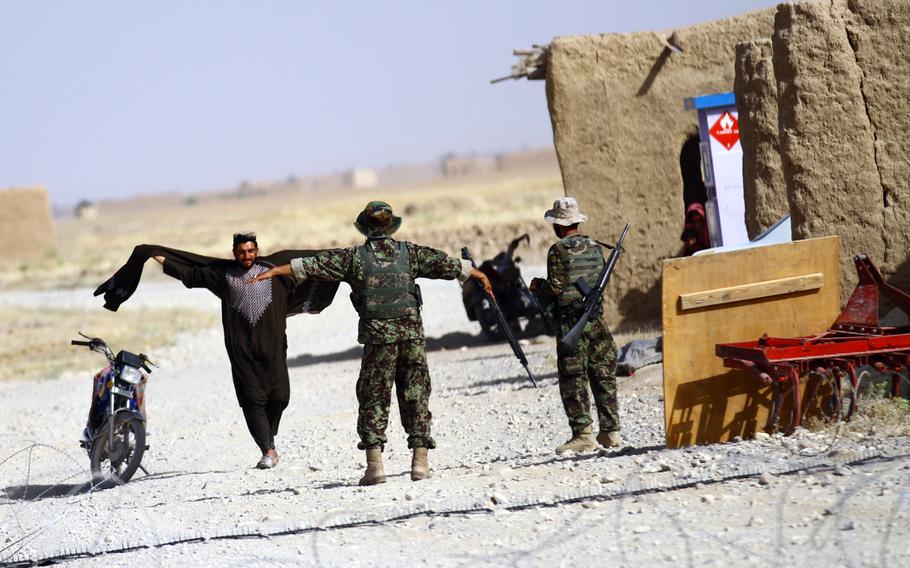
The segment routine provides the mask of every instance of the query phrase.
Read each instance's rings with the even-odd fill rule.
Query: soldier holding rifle
[[[359,484],[372,485],[386,481],[381,455],[386,439],[391,390],[395,385],[403,429],[408,433],[408,446],[413,450],[411,476],[414,481],[429,477],[427,450],[436,447],[430,432],[431,415],[428,404],[431,387],[426,357],[424,334],[420,312],[421,298],[414,278],[459,279],[462,283],[470,277],[480,281],[488,293],[492,294],[488,278],[468,261],[454,258],[438,250],[392,239],[391,235],[400,227],[402,219],[394,215],[388,203],[373,200],[359,215],[354,225],[367,239],[363,245],[329,251],[307,258],[293,259],[290,263],[270,269],[249,280],[255,282],[278,276],[290,276],[298,282],[310,280],[346,281],[352,288],[351,298],[360,316],[358,341],[364,345],[361,369],[356,389],[359,406],[357,429],[360,439],[359,448],[366,451],[367,469]]]
[[[584,314],[584,300],[598,282],[605,266],[602,245],[595,240],[579,232],[578,225],[588,219],[580,211],[577,201],[570,196],[555,201],[552,209],[546,212],[545,220],[552,224],[559,241],[549,249],[547,260],[547,279],[533,279],[529,288],[544,302],[554,306],[558,319],[557,359],[560,394],[572,434],[570,439],[556,448],[556,453],[592,451],[599,444],[605,447],[622,446],[620,430],[615,373],[617,353],[613,338],[603,318],[602,307],[598,300],[574,347],[566,346],[565,337]],[[599,432],[595,440],[592,436],[592,421],[588,386],[592,392],[599,420]]]

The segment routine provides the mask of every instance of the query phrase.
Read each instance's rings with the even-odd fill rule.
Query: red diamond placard
[[[736,145],[740,138],[737,118],[728,111],[724,111],[709,130],[710,135],[722,145],[725,149],[730,150]]]

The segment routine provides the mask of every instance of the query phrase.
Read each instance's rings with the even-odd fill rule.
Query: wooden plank
[[[820,289],[824,284],[824,276],[821,272],[792,277],[776,279],[685,294],[680,295],[681,309],[686,310],[748,300],[764,298],[785,294]]]
[[[668,447],[727,441],[737,436],[747,437],[764,428],[769,411],[770,391],[746,372],[727,369],[713,351],[717,343],[756,340],[763,334],[788,337],[814,334],[828,329],[840,313],[840,291],[839,240],[836,236],[663,261],[664,398],[666,443]],[[679,299],[683,295],[818,273],[823,274],[823,286],[817,289],[712,306],[705,309],[682,310]]]

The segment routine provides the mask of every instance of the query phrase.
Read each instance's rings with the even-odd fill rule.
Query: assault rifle
[[[520,345],[512,332],[511,327],[492,294],[488,294],[481,281],[473,280],[484,295],[486,295],[490,302],[497,319],[498,326],[509,343],[515,355],[523,366],[536,389],[538,387],[537,382],[529,367],[528,361]],[[476,270],[477,266],[467,247],[462,247],[462,258],[471,262],[472,265]]]
[[[593,313],[601,306],[604,291],[620,255],[623,251],[622,245],[631,225],[627,223],[619,239],[613,248],[607,261],[598,278],[597,284],[592,290],[582,278],[574,284],[584,296],[583,311],[579,319],[567,333],[560,339],[560,346],[570,352],[574,352],[585,327]]]

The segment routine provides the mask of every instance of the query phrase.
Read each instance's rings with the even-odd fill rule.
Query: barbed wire
[[[485,500],[470,500],[434,506],[412,504],[402,509],[386,511],[340,513],[310,521],[302,520],[278,526],[258,523],[225,530],[182,532],[163,538],[140,540],[126,544],[103,546],[96,542],[90,547],[75,547],[46,554],[24,557],[18,554],[25,542],[53,524],[47,523],[22,537],[12,544],[20,545],[13,552],[9,552],[12,546],[5,547],[0,562],[13,565],[56,562],[76,558],[87,558],[148,548],[156,548],[183,543],[238,538],[263,538],[275,536],[314,533],[363,526],[375,526],[402,521],[417,517],[428,517],[487,512],[497,508]],[[643,479],[636,472],[614,489],[607,489],[601,486],[594,488],[582,488],[544,498],[537,496],[514,496],[501,509],[516,511],[596,500],[618,500],[617,510],[620,515],[625,498],[693,487],[697,484],[719,483],[756,476],[766,471],[781,475],[812,469],[837,467],[845,464],[866,462],[873,459],[886,460],[906,459],[910,456],[886,456],[878,451],[866,450],[829,458],[807,458],[790,460],[776,468],[757,465],[749,470],[720,477],[712,472],[699,477],[683,480],[665,480]],[[529,551],[514,551],[510,553],[514,559],[543,550],[538,547]],[[622,539],[617,537],[623,561],[628,562],[628,556],[621,545]],[[719,542],[735,548],[735,543],[714,538]],[[65,512],[52,522],[59,522]],[[622,524],[616,521],[617,531]],[[742,553],[752,553],[743,548]],[[687,533],[680,526],[681,534]],[[690,551],[689,562],[693,562]]]
[[[17,500],[7,501],[20,537],[0,549],[0,564],[13,563],[54,562],[74,558],[160,547],[182,543],[234,538],[266,538],[271,536],[313,533],[314,546],[322,532],[360,526],[381,526],[419,516],[442,516],[461,513],[470,514],[490,510],[489,504],[453,505],[448,508],[426,508],[401,515],[364,514],[353,512],[337,513],[309,522],[292,523],[283,531],[257,525],[230,531],[193,532],[164,535],[156,523],[148,523],[145,528],[155,534],[141,542],[108,547],[102,543],[100,534],[89,546],[74,545],[69,549],[42,556],[36,553],[24,557],[20,553],[44,532],[61,522],[68,515],[66,510],[36,528],[28,527],[19,516]],[[623,492],[580,493],[551,500],[541,499],[509,500],[512,504],[504,509],[514,511],[594,500],[616,500],[616,521],[613,528],[622,562],[629,564],[629,555],[623,543],[620,519],[628,497],[687,488],[699,483],[722,482],[756,476],[774,470],[767,463],[749,466],[741,472],[718,476],[712,472],[699,477],[662,485],[641,478],[642,471],[629,476],[622,485]],[[81,462],[68,453],[53,446],[34,442],[0,461],[0,468],[16,456],[26,456],[25,479],[19,502],[40,500],[76,477],[91,475]],[[35,452],[41,448],[61,454],[77,466],[77,472],[30,496]],[[832,464],[846,463],[843,456],[835,457],[829,455],[841,439],[843,400],[839,400],[835,410],[837,417],[830,442],[820,451],[794,451],[788,443],[780,446],[795,458],[811,458],[815,460],[803,464],[798,469],[828,467]],[[687,565],[694,566],[694,556],[689,534],[678,517],[648,499],[649,505],[663,513],[684,539]],[[897,518],[908,498],[904,490],[890,510],[888,530],[884,534],[880,558],[887,562],[886,546]],[[510,551],[502,557],[513,563],[558,544],[558,539],[553,538],[536,547]],[[788,486],[781,497],[777,519],[777,543],[779,548],[784,548],[783,535],[784,502],[789,494]],[[68,499],[82,494],[95,492],[97,487],[91,482],[70,487],[63,495]],[[877,457],[898,458],[883,456],[874,449],[857,455],[872,457],[857,458],[859,462]],[[864,369],[859,375],[856,393],[871,373]],[[835,517],[840,520],[848,497],[843,497]],[[702,538],[710,538],[736,550],[736,543],[727,544],[722,540],[703,533]],[[820,524],[813,533],[812,539],[814,544],[824,524]],[[8,498],[11,485],[0,479]],[[492,462],[516,460],[512,457],[495,458]],[[546,464],[553,460],[532,460],[528,463]],[[314,557],[318,560],[321,554],[314,548]],[[587,530],[597,527],[601,523],[593,523]],[[769,559],[756,556],[765,562]],[[793,472],[783,471],[779,475]],[[576,530],[575,535],[584,533]]]

